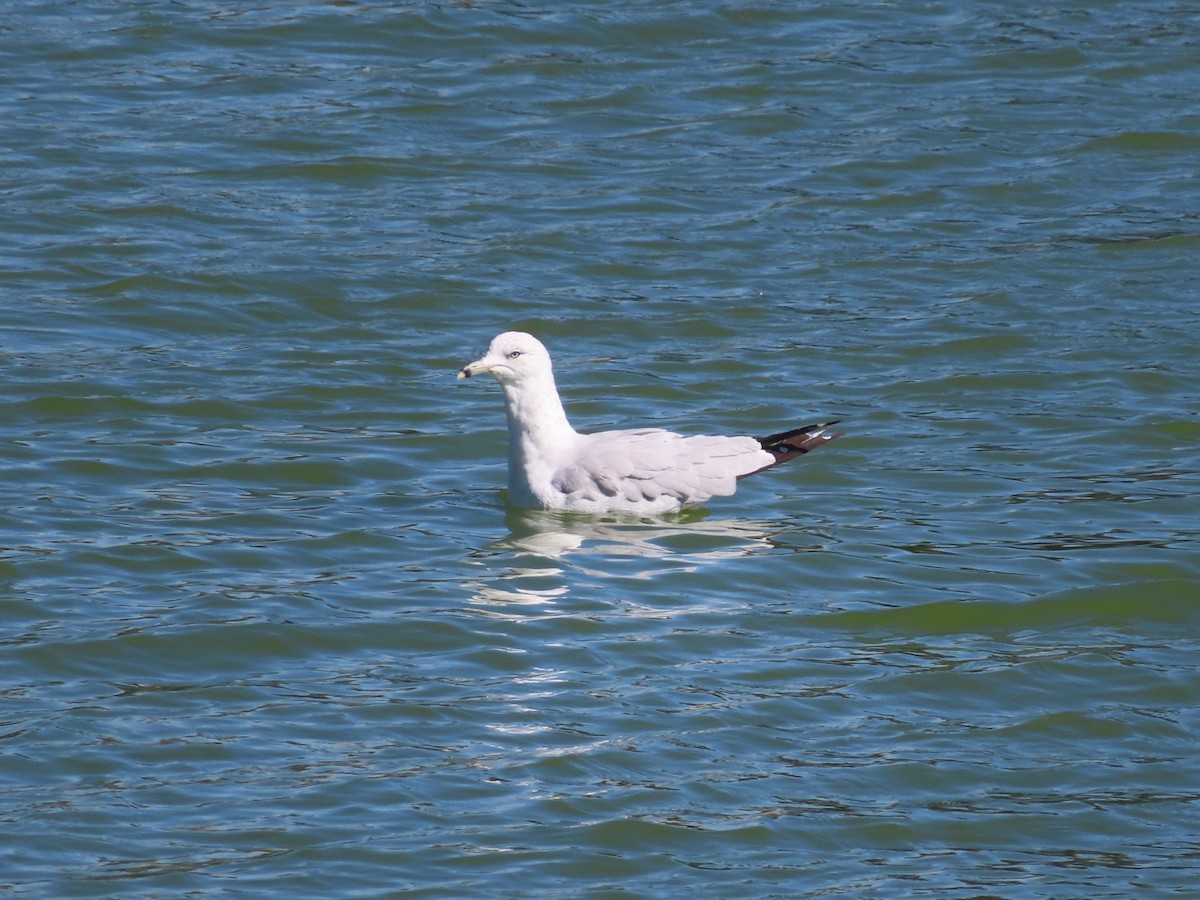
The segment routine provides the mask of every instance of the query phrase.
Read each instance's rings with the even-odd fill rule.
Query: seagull
[[[508,428],[508,501],[515,507],[595,514],[625,512],[651,516],[675,512],[687,505],[701,503],[714,496],[733,495],[738,480],[809,452],[844,434],[826,432],[837,420],[781,432],[760,438],[744,436],[685,436],[655,427],[580,434],[570,425],[556,387],[551,358],[544,344],[528,333],[511,331],[494,337],[485,356],[461,368],[458,379],[490,373],[503,388]]]

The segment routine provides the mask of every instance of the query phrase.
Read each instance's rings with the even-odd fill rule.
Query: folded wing
[[[756,439],[748,437],[702,436],[687,437],[660,429],[645,429],[606,432],[585,436],[576,458],[554,476],[553,487],[574,499],[602,501],[619,498],[633,506],[655,501],[664,496],[674,498],[681,504],[702,502],[710,497],[733,494],[738,478],[777,463],[777,458]]]

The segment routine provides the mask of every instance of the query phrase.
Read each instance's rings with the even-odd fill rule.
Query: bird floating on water
[[[798,428],[759,438],[744,436],[686,436],[656,428],[606,431],[588,434],[577,433],[569,423],[556,387],[551,359],[546,347],[531,334],[506,331],[493,339],[484,357],[461,368],[458,379],[490,373],[503,388],[508,424],[508,499],[513,506],[587,513],[626,512],[653,515],[673,512],[716,496],[733,495],[738,480],[810,452],[845,433],[826,433],[837,420]]]

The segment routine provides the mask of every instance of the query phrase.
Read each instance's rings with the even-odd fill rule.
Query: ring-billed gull
[[[734,493],[737,480],[802,455],[842,435],[824,431],[836,422],[827,422],[762,437],[685,436],[661,429],[617,430],[586,434],[576,432],[567,419],[555,384],[551,359],[545,346],[531,334],[507,331],[494,338],[484,357],[461,368],[458,379],[488,372],[503,387],[508,423],[508,499],[513,506],[590,513],[619,511],[653,515],[677,511],[683,506]]]

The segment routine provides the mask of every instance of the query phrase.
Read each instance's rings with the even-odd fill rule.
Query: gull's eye
[[[508,359],[517,359],[522,355],[522,351],[518,350],[513,350],[508,353]]]

